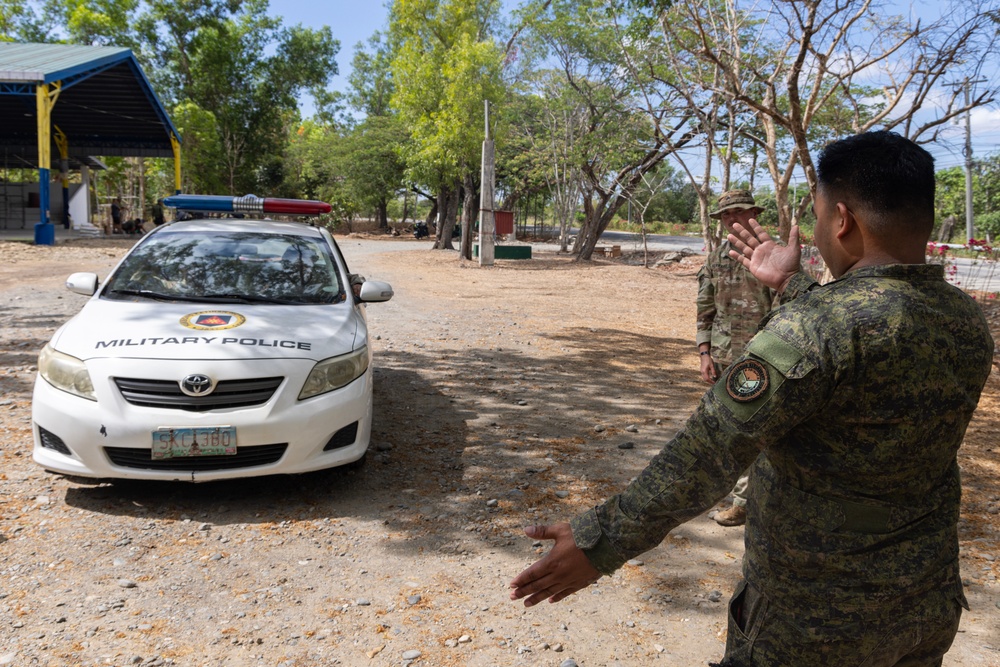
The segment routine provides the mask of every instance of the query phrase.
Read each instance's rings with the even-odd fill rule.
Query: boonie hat
[[[734,209],[756,209],[759,211],[764,210],[756,204],[752,193],[747,190],[738,189],[724,192],[719,198],[717,210],[709,213],[710,218],[719,219],[724,211]]]

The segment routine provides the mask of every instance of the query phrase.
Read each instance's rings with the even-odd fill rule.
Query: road
[[[977,259],[949,257],[946,266],[946,272],[949,282],[967,291],[1000,292],[1000,263]],[[646,238],[649,251],[678,251],[686,249],[696,254],[704,254],[704,243],[701,237],[653,234],[649,234]],[[608,230],[603,233],[600,239],[600,245],[621,245],[623,251],[642,250],[642,237],[635,233]],[[558,243],[534,244],[538,249],[558,250]]]
[[[946,273],[950,282],[967,291],[973,291],[996,292],[1000,291],[1000,267],[997,262],[963,258],[949,258],[949,263],[946,267]]]

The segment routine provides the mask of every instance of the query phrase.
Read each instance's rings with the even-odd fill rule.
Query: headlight
[[[324,360],[316,364],[305,381],[303,388],[298,397],[300,400],[335,390],[348,384],[364,374],[369,364],[369,351],[366,345],[349,354]]]
[[[50,344],[46,344],[39,355],[38,364],[39,373],[47,382],[58,389],[92,401],[97,400],[89,374],[83,361],[71,356],[64,354],[53,349]]]

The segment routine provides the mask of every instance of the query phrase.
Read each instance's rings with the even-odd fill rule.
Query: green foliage
[[[498,107],[505,97],[502,77],[503,53],[499,45],[486,37],[493,17],[499,10],[498,0],[398,0],[392,5],[390,31],[393,42],[399,45],[391,62],[394,87],[391,103],[410,132],[413,142],[406,157],[411,179],[435,188],[456,183],[464,176],[478,171],[484,128],[484,100]]]
[[[53,41],[52,33],[54,21],[44,9],[36,12],[34,4],[27,0],[0,0],[0,41],[7,42],[48,42]]]
[[[290,128],[284,155],[284,180],[283,187],[285,196],[325,200],[335,179],[335,170],[329,146],[341,140],[336,130],[331,126],[308,120],[295,127]]]
[[[978,215],[975,217],[975,227],[981,234],[988,235],[992,239],[997,239],[1000,235],[1000,211],[994,211]]]
[[[955,167],[938,171],[936,175],[936,182],[935,201],[937,215],[940,221],[950,216],[954,216],[960,220],[964,220],[966,208],[965,183],[965,176],[964,169],[960,167]]]
[[[188,100],[175,106],[172,113],[172,118],[182,138],[182,189],[187,192],[204,193],[221,193],[227,190],[219,165],[223,162],[223,154],[216,119],[212,112],[201,108],[195,102]]]
[[[376,32],[367,42],[367,48],[362,42],[356,45],[349,82],[350,90],[347,96],[347,101],[354,109],[363,113],[367,116],[385,116],[391,113],[390,102],[394,92],[391,68],[392,51],[380,32]]]
[[[500,137],[495,146],[495,174],[496,194],[509,206],[544,189],[554,174],[552,147],[557,140],[555,136],[556,130],[549,121],[564,117],[558,113],[550,114],[547,109],[549,104],[557,104],[556,100],[540,95],[514,93],[508,98],[507,103],[493,116],[497,126],[501,128]]]
[[[692,223],[695,219],[698,209],[698,199],[694,187],[682,174],[674,172],[669,180],[654,194],[646,211],[645,218],[650,220],[684,224]]]
[[[136,50],[139,44],[133,26],[140,0],[49,0],[45,5],[45,11],[48,16],[55,18],[66,34],[66,40],[74,43],[100,45],[123,46]]]
[[[297,120],[298,95],[305,90],[324,87],[337,71],[335,57],[340,48],[329,27],[312,30],[301,26],[283,27],[279,20],[267,15],[267,0],[222,1],[214,0],[182,0],[178,2],[153,0],[138,23],[151,62],[160,64],[161,73],[156,79],[169,98],[190,102],[213,115],[218,137],[218,150],[211,155],[221,176],[221,192],[242,193],[273,190],[283,179],[284,166],[281,157],[287,137],[287,127]],[[199,174],[198,179],[208,181],[207,175]]]
[[[403,181],[405,166],[402,158],[408,138],[406,130],[395,116],[370,116],[332,145],[332,156],[335,172],[342,179],[346,191],[359,206],[372,210],[385,207],[389,199],[393,197]]]

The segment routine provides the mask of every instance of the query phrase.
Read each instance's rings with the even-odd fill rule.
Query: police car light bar
[[[191,195],[179,194],[164,198],[163,205],[181,210],[215,213],[242,213],[300,215],[316,215],[330,212],[332,208],[330,204],[321,201],[273,198],[262,198],[252,195],[238,197],[211,195]]]

